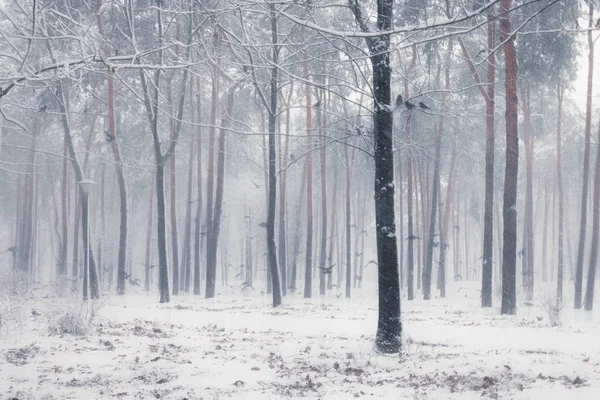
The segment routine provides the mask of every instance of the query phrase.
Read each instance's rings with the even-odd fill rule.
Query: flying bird
[[[426,104],[422,102],[419,102],[419,107],[422,109],[427,109],[427,110],[431,108]]]
[[[336,264],[334,264],[327,267],[317,267],[322,270],[323,270],[323,273],[326,274],[331,274],[332,272],[332,270],[335,265]]]

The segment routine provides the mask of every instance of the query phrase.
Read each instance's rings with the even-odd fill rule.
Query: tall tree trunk
[[[207,202],[206,207],[206,222],[207,236],[206,241],[207,245],[206,250],[207,261],[206,268],[206,289],[205,298],[214,298],[216,279],[216,265],[212,260],[213,249],[212,251],[214,231],[212,231],[213,225],[213,204],[214,182],[214,154],[216,126],[216,119],[219,84],[218,72],[216,68],[213,68],[213,75],[211,101],[211,109],[209,134],[208,155],[208,163],[206,179]],[[216,254],[216,248],[213,253]]]
[[[153,201],[154,197],[151,189],[150,193],[149,208],[148,218],[148,222],[146,234],[145,257],[145,271],[144,280],[145,284],[144,286],[146,291],[150,291],[150,287],[152,271],[154,267],[151,263],[151,251],[152,233],[153,211]]]
[[[194,140],[192,139],[189,145],[190,147],[188,163],[188,175],[187,190],[186,211],[184,231],[183,260],[183,277],[181,285],[186,293],[189,293],[191,280],[191,236],[192,214],[193,169],[194,163]]]
[[[584,306],[585,311],[592,311],[593,309],[595,283],[597,276],[596,272],[598,257],[598,250],[600,231],[600,146],[597,146],[596,164],[594,185],[593,202],[593,208],[592,212],[593,216],[592,227],[592,235],[590,255],[588,272]],[[600,124],[598,130],[598,136],[600,139]]]
[[[198,129],[196,133],[197,149],[197,183],[197,200],[196,215],[194,221],[194,267],[193,290],[194,295],[200,295],[201,277],[200,265],[201,255],[201,245],[202,237],[201,233],[202,201],[202,131],[200,125],[202,118],[202,109],[201,107],[202,101],[198,100],[197,103],[198,110],[197,115]],[[196,89],[197,93],[200,93],[200,79],[196,79]]]
[[[311,298],[312,294],[313,240],[313,193],[312,180],[313,176],[312,159],[312,106],[310,88],[309,84],[305,84],[306,118],[307,145],[308,151],[306,158],[307,170],[306,176],[307,182],[307,198],[306,202],[307,212],[306,250],[304,298]],[[308,54],[304,53],[303,68],[305,79],[309,79],[309,73],[307,55]]]
[[[335,238],[336,218],[336,208],[338,176],[338,172],[337,163],[334,166],[333,178],[334,182],[332,190],[332,200],[331,225],[329,237],[329,252],[327,258],[327,267],[329,271],[327,275],[327,290],[331,290],[333,284],[332,279],[334,262],[333,264],[333,255],[335,242]]]
[[[351,232],[352,228],[351,223],[351,170],[354,163],[355,149],[352,149],[352,160],[350,159],[348,146],[345,147],[346,165],[346,202],[345,206],[346,212],[346,221],[345,225],[346,229],[346,268],[345,291],[345,297],[350,299],[351,295],[352,269],[352,258]]]
[[[320,98],[320,106],[317,112],[318,116],[318,127],[320,135],[320,143],[321,147],[320,154],[321,180],[321,215],[322,219],[321,224],[321,233],[320,258],[319,291],[321,295],[324,295],[326,291],[325,272],[327,267],[327,231],[328,227],[327,222],[327,187],[326,152],[327,148],[325,144],[324,125],[324,117],[323,112],[326,102],[324,96]]]
[[[156,168],[156,179],[155,183],[156,187],[157,209],[157,232],[158,230],[157,238],[158,242],[159,276],[160,303],[166,303],[170,302],[170,296],[168,270],[168,261],[166,243],[166,211],[164,185],[164,172],[165,168],[164,164],[159,163]]]
[[[524,262],[523,267],[523,282],[526,292],[526,297],[528,301],[533,300],[534,284],[534,266],[533,262],[534,250],[533,209],[533,140],[531,137],[531,107],[530,86],[527,85],[522,101],[523,105],[524,128],[524,132],[523,136],[525,145],[526,165],[526,191],[525,202],[524,225],[523,237],[524,239],[523,258]]]
[[[513,0],[501,0],[500,4],[502,15],[500,19],[500,27],[505,57],[505,75],[506,109],[505,113],[506,135],[506,160],[504,190],[503,221],[504,226],[503,235],[503,250],[502,299],[501,314],[516,314],[516,264],[517,216],[516,206],[518,174],[518,111],[517,78],[518,69],[514,35],[509,12]]]
[[[252,210],[250,209],[244,217],[246,227],[245,248],[245,266],[246,270],[243,288],[252,287],[253,281],[253,264],[252,241],[252,217],[251,219]]]
[[[574,308],[577,309],[581,308],[582,304],[583,269],[585,246],[587,216],[589,175],[590,153],[591,127],[592,101],[593,78],[594,60],[594,41],[592,37],[592,33],[594,20],[593,15],[593,6],[592,2],[587,2],[589,10],[588,14],[589,28],[587,35],[588,49],[588,69],[586,99],[586,111],[584,135],[583,177],[580,214],[580,223],[575,282],[575,287]]]
[[[108,101],[109,123],[109,133],[111,136],[111,147],[113,154],[119,189],[120,209],[119,249],[118,250],[117,275],[117,295],[123,295],[125,292],[125,277],[127,246],[128,224],[127,191],[123,167],[123,164],[117,139],[117,135],[115,123],[114,71],[110,69],[108,75]]]
[[[407,156],[407,231],[408,237],[406,238],[407,242],[407,287],[408,289],[407,300],[414,300],[414,241],[416,237],[415,235],[413,223],[413,167],[412,152],[410,148],[412,140],[411,131],[411,112],[409,112],[406,122],[407,142],[409,149]]]
[[[69,238],[68,231],[68,150],[66,140],[63,139],[63,158],[62,167],[61,190],[61,240],[58,264],[58,276],[66,276],[68,273],[68,264],[67,259]]]
[[[225,141],[227,129],[229,128],[230,119],[233,111],[234,98],[236,86],[230,89],[227,99],[227,106],[221,124],[218,141],[217,168],[216,186],[214,206],[212,220],[212,225],[209,229],[209,240],[207,244],[207,287],[206,298],[210,298],[214,297],[215,284],[216,278],[217,254],[219,243],[219,237],[221,226],[221,216],[223,207],[225,158]],[[209,289],[208,282],[212,280],[212,285]],[[208,292],[210,288],[213,292]]]
[[[547,260],[548,256],[547,252],[548,224],[548,218],[550,203],[550,197],[548,187],[548,183],[546,179],[544,186],[544,212],[543,227],[542,250],[542,280],[544,283],[548,281],[548,271],[547,273],[548,265]]]
[[[558,200],[558,252],[557,275],[557,304],[562,302],[563,294],[564,253],[564,201],[562,175],[562,141],[561,134],[563,95],[564,89],[560,81],[557,88],[558,107],[557,130],[557,174]]]
[[[400,295],[396,237],[395,229],[393,147],[392,139],[393,123],[393,116],[391,108],[391,70],[389,57],[390,35],[382,33],[378,36],[367,40],[370,48],[370,57],[373,69],[372,78],[374,97],[373,131],[375,148],[375,202],[378,274],[379,304],[378,324],[375,345],[378,350],[385,353],[395,353],[400,351],[401,339]],[[380,0],[377,5],[377,29],[380,33],[391,30],[393,13],[393,0]],[[363,31],[371,31],[367,23],[368,17],[363,15],[364,9],[358,0],[351,0],[350,5],[358,23]]]
[[[431,207],[431,211],[429,221],[429,229],[427,245],[426,263],[423,276],[423,296],[424,300],[429,300],[431,297],[431,285],[433,261],[433,251],[435,240],[435,230],[439,193],[440,170],[441,156],[441,127],[437,127],[436,144],[434,164],[434,169],[432,186]]]
[[[291,129],[290,122],[291,115],[290,104],[293,91],[293,83],[292,81],[286,105],[286,131],[285,135],[280,141],[280,148],[282,152],[280,159],[280,174],[279,221],[278,243],[279,247],[279,264],[281,272],[281,279],[282,295],[287,296],[288,281],[287,270],[287,250],[286,227],[286,212],[287,208],[286,203],[287,163],[289,152],[289,138]],[[281,140],[285,143],[281,146]]]
[[[178,233],[177,224],[177,218],[176,173],[176,162],[175,151],[170,158],[170,169],[169,167],[170,177],[169,181],[170,185],[170,218],[171,240],[172,264],[172,295],[179,295],[180,274]],[[169,76],[167,80],[167,111],[170,116],[169,119],[169,127],[171,139],[172,141],[175,137],[175,121],[173,117],[173,105],[172,86],[171,84],[172,80]]]
[[[272,55],[273,66],[271,69],[270,92],[269,121],[269,195],[267,225],[267,241],[269,264],[270,269],[273,295],[273,307],[278,307],[282,303],[281,284],[280,275],[277,260],[277,253],[275,239],[275,220],[277,187],[276,164],[276,149],[275,138],[278,109],[278,61],[279,53],[277,19],[276,9],[274,3],[269,3],[270,10]]]
[[[298,202],[297,201],[295,217],[294,242],[292,257],[292,266],[288,285],[291,290],[295,291],[297,287],[297,266],[300,250],[302,231],[301,227],[302,225],[301,221],[302,217],[303,204],[307,183],[306,175],[307,173],[307,165],[305,162],[301,179],[301,184]]]
[[[488,53],[488,61],[486,109],[486,142],[485,165],[485,184],[484,217],[483,262],[482,275],[482,307],[492,307],[493,247],[493,226],[494,194],[494,175],[495,127],[495,28],[492,8],[487,13]]]

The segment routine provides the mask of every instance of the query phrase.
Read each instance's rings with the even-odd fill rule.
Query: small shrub
[[[56,305],[54,310],[51,314],[48,327],[52,333],[72,335],[83,336],[88,334],[94,330],[101,309],[106,302],[102,300],[95,300],[87,301],[77,300],[70,304],[60,304]]]
[[[559,300],[555,293],[550,292],[546,294],[546,297],[542,301],[542,307],[547,313],[550,324],[553,327],[561,325],[561,312],[564,307],[564,302],[561,300]]]
[[[49,326],[50,330],[55,333],[81,336],[85,335],[90,331],[90,327],[87,322],[80,315],[69,311],[57,317]]]
[[[21,328],[25,318],[24,305],[27,298],[28,288],[27,275],[20,271],[15,271],[8,267],[0,267],[0,334],[12,330]]]

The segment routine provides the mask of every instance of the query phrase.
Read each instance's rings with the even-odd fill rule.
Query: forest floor
[[[379,355],[372,348],[377,316],[375,293],[368,293],[348,301],[335,295],[305,301],[300,295],[288,296],[283,306],[272,310],[268,295],[227,294],[210,301],[190,296],[174,296],[170,304],[157,304],[156,297],[141,293],[104,299],[87,308],[75,301],[68,303],[52,298],[23,301],[19,306],[21,320],[9,330],[6,323],[0,335],[0,399],[281,399],[296,398],[319,399],[575,399],[600,399],[600,324],[587,314],[563,310],[560,326],[552,326],[545,302],[520,304],[518,316],[499,316],[498,308],[480,309],[476,283],[449,287],[450,299],[403,301],[403,351],[400,356]],[[87,321],[94,320],[92,329],[78,326],[81,315]],[[82,329],[82,336],[63,333],[69,327]]]

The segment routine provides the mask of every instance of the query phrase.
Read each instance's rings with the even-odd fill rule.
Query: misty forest
[[[595,286],[600,246],[600,85],[595,47],[600,34],[600,0],[1,0],[0,13],[0,399],[474,399],[600,399],[600,324]]]

